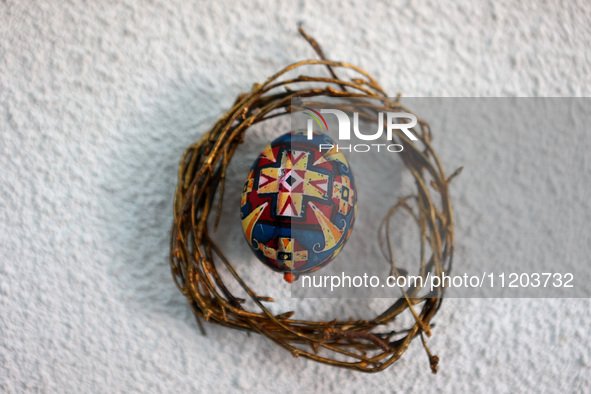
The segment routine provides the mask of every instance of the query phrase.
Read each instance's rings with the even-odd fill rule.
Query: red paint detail
[[[292,185],[291,193],[299,194],[303,194],[304,190],[304,182],[300,181],[295,184],[294,183],[295,187]]]
[[[288,282],[288,283],[292,283],[297,279],[296,275],[290,272],[285,272],[284,276],[284,280]]]
[[[303,152],[300,152],[299,156],[295,157],[293,153],[295,153],[291,150],[288,150],[287,153],[288,160],[291,162],[292,166],[293,166],[299,162],[305,155],[307,153]]]
[[[266,175],[261,172],[260,175],[261,178],[265,178],[266,181],[263,184],[259,183],[259,188],[265,186],[273,181],[277,180],[276,179],[272,177]]]
[[[312,180],[310,181],[310,185],[311,185],[318,190],[323,193],[323,194],[327,192],[327,188],[325,187],[324,189],[318,186],[323,185],[327,185],[328,180],[326,179],[320,179],[318,180]]]
[[[282,210],[281,210],[280,214],[283,215],[286,210],[288,206],[288,204],[292,211],[296,216],[298,213],[298,212],[292,200],[291,196],[289,196],[288,195],[287,200],[284,205]]]

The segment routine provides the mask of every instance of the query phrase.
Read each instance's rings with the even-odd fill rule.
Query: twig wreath
[[[381,105],[369,104],[365,116],[371,119],[379,110],[412,112],[400,104],[399,97],[391,99],[373,78],[360,68],[349,64],[327,60],[318,43],[300,28],[300,32],[321,59],[301,61],[286,67],[261,84],[255,84],[250,92],[238,95],[231,109],[219,119],[200,141],[187,148],[180,161],[178,182],[174,200],[174,222],[172,226],[170,264],[175,283],[188,300],[203,334],[201,319],[224,326],[264,335],[296,357],[300,356],[331,365],[366,372],[381,372],[401,357],[413,338],[420,336],[433,373],[437,372],[438,357],[430,352],[425,337],[431,336],[432,320],[442,303],[445,287],[438,288],[426,296],[418,297],[420,288],[402,289],[402,296],[383,312],[371,320],[353,320],[309,321],[292,319],[294,311],[273,315],[262,302],[272,302],[273,298],[258,296],[236,271],[210,236],[207,223],[218,198],[214,229],[219,226],[227,166],[252,125],[274,118],[287,115],[299,108],[292,108],[292,99],[322,96],[378,101]],[[451,270],[454,245],[454,225],[448,185],[461,168],[447,178],[431,143],[432,135],[428,124],[417,116],[418,124],[412,129],[419,141],[411,142],[399,129],[395,136],[396,142],[404,146],[403,162],[414,178],[417,193],[396,199],[381,224],[385,236],[379,240],[388,251],[392,275],[398,276],[390,241],[390,222],[396,211],[403,210],[412,215],[420,234],[420,248],[419,275],[425,278],[427,274],[441,276]],[[245,310],[244,301],[231,293],[219,274],[221,269],[227,269],[253,301],[258,310]],[[286,73],[304,66],[320,66],[328,69],[329,77],[302,75],[286,79]],[[413,323],[408,327],[394,331],[386,327],[407,309],[413,315]],[[357,74],[358,78],[342,79],[337,76],[338,69],[347,69]]]

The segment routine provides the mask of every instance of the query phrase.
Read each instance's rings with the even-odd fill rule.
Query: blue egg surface
[[[267,145],[252,165],[244,185],[241,201],[241,217],[244,234],[249,246],[259,260],[274,270],[284,272],[284,279],[291,283],[301,274],[319,269],[337,256],[350,236],[356,215],[357,192],[352,171],[344,155],[336,149],[336,143],[327,135],[316,133],[309,140],[306,132],[285,133]]]

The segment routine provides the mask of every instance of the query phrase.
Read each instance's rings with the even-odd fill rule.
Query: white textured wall
[[[432,376],[419,341],[415,342],[396,365],[374,376],[329,367],[292,357],[263,338],[207,324],[208,337],[201,336],[185,301],[172,283],[167,262],[172,199],[178,160],[183,150],[231,105],[235,96],[289,63],[314,55],[295,30],[299,21],[323,45],[330,58],[359,65],[373,74],[392,95],[400,92],[408,96],[587,96],[591,94],[591,59],[589,52],[591,9],[587,2],[483,1],[445,5],[441,2],[270,2],[127,1],[115,3],[73,1],[3,1],[0,7],[0,392],[236,391],[368,391],[475,392],[591,391],[590,300],[445,300],[430,345],[441,358],[440,373]],[[458,224],[458,245],[474,246],[480,239],[479,224],[491,223],[507,209],[488,200],[485,210],[463,186],[453,188]],[[434,130],[437,148],[448,169],[478,161],[478,136],[466,136],[462,156]],[[467,246],[459,259],[496,258],[494,246],[482,257]],[[526,198],[516,195],[515,213],[527,209]],[[589,251],[581,248],[574,258],[589,261]],[[557,162],[552,177],[570,170]],[[536,177],[523,173],[523,189]],[[491,239],[506,227],[488,229]],[[469,186],[470,168],[466,167],[463,183]],[[228,238],[242,242],[239,229]],[[540,138],[528,155],[549,139]],[[575,192],[561,189],[567,201]],[[252,141],[266,139],[263,129]],[[493,165],[489,173],[502,179]],[[589,184],[576,189],[588,194]]]

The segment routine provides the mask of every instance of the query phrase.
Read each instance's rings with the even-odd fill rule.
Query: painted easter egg
[[[310,140],[305,132],[291,132],[281,136],[268,144],[254,162],[245,182],[241,199],[241,217],[244,234],[249,245],[258,259],[275,271],[284,272],[284,279],[290,283],[297,279],[300,274],[317,270],[332,260],[342,249],[351,233],[356,213],[357,192],[352,171],[343,153],[337,150],[334,141],[325,134],[314,134]]]

